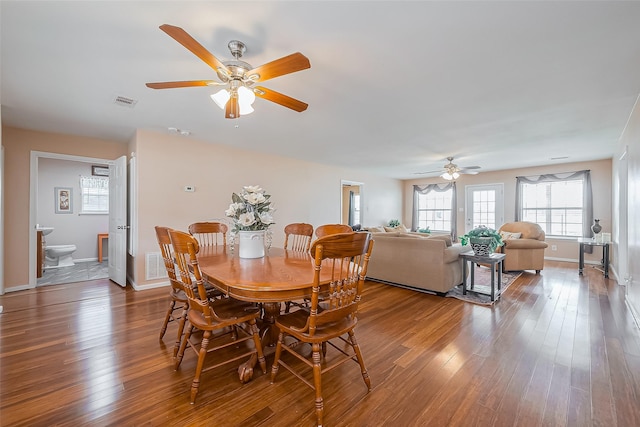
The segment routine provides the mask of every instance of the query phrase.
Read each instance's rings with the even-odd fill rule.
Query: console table
[[[587,246],[593,247],[594,246],[603,246],[603,253],[601,262],[603,269],[604,277],[607,278],[609,277],[609,250],[610,242],[599,242],[591,238],[578,238],[579,248],[579,275],[583,275],[584,263],[584,253]]]
[[[501,253],[493,253],[488,256],[477,256],[472,252],[465,252],[465,253],[458,254],[463,261],[463,295],[466,295],[468,291],[473,292],[477,294],[486,295],[491,297],[491,301],[495,301],[496,296],[500,296],[501,292],[502,272],[502,264],[506,255]],[[490,294],[479,292],[474,290],[474,264],[488,264],[491,271],[491,290]],[[467,287],[467,264],[470,263],[470,288]],[[496,292],[496,269],[497,271],[497,295]]]

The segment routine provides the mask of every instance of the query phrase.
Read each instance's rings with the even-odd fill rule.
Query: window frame
[[[590,235],[589,231],[593,216],[593,208],[590,178],[590,170],[557,174],[549,174],[526,177],[517,177],[516,190],[516,221],[527,221],[534,222],[540,226],[548,237],[564,239],[575,239]],[[567,199],[557,197],[558,187],[554,193],[554,187],[576,181],[581,181],[581,206],[568,206],[561,203]],[[525,186],[545,186],[543,194],[546,199],[546,206],[530,208],[525,206]],[[580,223],[570,220],[571,215],[575,215],[579,210],[581,218]],[[576,229],[580,231],[566,232],[573,225],[579,224]],[[558,234],[557,224],[564,232]],[[559,204],[554,204],[553,199],[561,200]],[[561,221],[557,220],[559,212],[565,212],[560,214]],[[524,212],[529,212],[528,216]]]
[[[457,239],[457,218],[456,185],[454,181],[446,184],[432,184],[422,187],[414,185],[412,228],[415,231],[421,228],[425,228],[420,225],[420,212],[441,212],[445,215],[449,214],[449,221],[450,229],[432,228],[428,221],[426,225],[430,228],[431,232],[443,233],[447,233],[451,235],[453,239]],[[450,205],[447,209],[443,208],[420,209],[420,196],[426,196],[432,192],[439,193],[443,193],[450,192]],[[437,207],[437,201],[435,203]]]
[[[80,194],[80,214],[85,215],[109,215],[109,178],[101,176],[80,176],[79,182]],[[91,204],[85,199],[89,197],[97,197],[100,201],[97,203]],[[86,186],[87,182],[101,182],[101,186]],[[102,209],[87,209],[93,206],[103,206],[106,200],[106,207]],[[87,194],[87,191],[95,190],[100,194]]]

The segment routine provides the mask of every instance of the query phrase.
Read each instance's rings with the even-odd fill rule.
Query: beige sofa
[[[459,253],[471,250],[468,246],[464,247],[458,244],[452,244],[450,236],[427,236],[414,233],[383,232],[372,234],[375,244],[368,267],[367,279],[434,293],[443,295],[455,286],[462,283],[462,263],[459,257]]]

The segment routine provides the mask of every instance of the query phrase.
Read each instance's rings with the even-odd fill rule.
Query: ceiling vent
[[[134,99],[118,95],[114,99],[114,103],[117,105],[123,106],[125,107],[132,108],[136,105],[138,101]]]

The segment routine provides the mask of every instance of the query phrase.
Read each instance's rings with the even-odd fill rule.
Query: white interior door
[[[108,262],[109,278],[124,288],[126,284],[127,244],[127,157],[124,156],[117,159],[109,168],[109,236],[108,251],[109,257]]]
[[[466,194],[465,221],[465,233],[481,225],[483,225],[497,230],[504,222],[504,209],[503,192],[504,194],[503,184],[487,184],[489,185],[466,186],[465,190]]]

